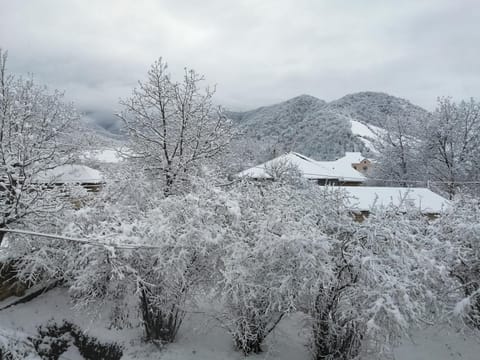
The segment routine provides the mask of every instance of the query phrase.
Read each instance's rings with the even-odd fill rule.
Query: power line
[[[73,242],[100,247],[106,248],[125,249],[159,249],[162,247],[152,245],[130,244],[116,244],[97,242],[89,240],[77,238],[68,237],[60,235],[54,234],[50,234],[25,230],[15,229],[0,229],[0,232],[19,234],[44,237],[47,238],[63,240]]]

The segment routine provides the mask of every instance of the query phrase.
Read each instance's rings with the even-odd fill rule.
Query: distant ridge
[[[359,151],[368,156],[371,152],[371,145],[361,136],[352,132],[352,122],[372,125],[381,128],[387,117],[393,117],[404,118],[408,116],[420,117],[429,114],[425,109],[415,105],[404,99],[378,92],[361,92],[347,95],[337,100],[328,103],[311,95],[301,95],[283,102],[243,112],[227,112],[229,116],[243,135],[239,142],[248,143],[243,145],[243,150],[239,144],[236,151],[244,156],[245,161],[252,163],[268,160],[284,152],[295,151],[319,160],[333,160],[342,156],[346,152]]]
[[[402,118],[409,116],[420,118],[429,115],[428,111],[420,107],[413,104],[407,100],[384,93],[380,92],[360,92],[347,95],[337,100],[328,103],[328,106],[331,110],[353,118],[357,121],[381,127],[384,125],[386,117],[391,116]]]

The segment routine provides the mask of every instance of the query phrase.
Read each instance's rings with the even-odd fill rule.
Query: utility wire
[[[9,233],[29,235],[34,236],[38,236],[47,238],[63,240],[73,242],[106,248],[125,249],[159,249],[162,247],[152,245],[130,244],[116,244],[97,242],[89,240],[77,238],[68,237],[60,235],[43,233],[17,229],[8,229],[4,228],[0,230],[0,232]]]

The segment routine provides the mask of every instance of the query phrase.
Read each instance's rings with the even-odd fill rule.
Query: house
[[[344,182],[337,182],[341,185],[346,186],[353,182],[352,186],[353,185],[359,185],[364,182],[365,182],[366,178],[367,171],[363,171],[363,167],[355,166],[358,164],[368,164],[368,168],[372,167],[371,166],[371,161],[363,157],[360,152],[346,152],[344,156],[334,161],[316,161],[316,163],[323,167],[327,169],[333,174],[345,180]],[[360,182],[356,181],[360,175],[363,180],[364,181]]]
[[[372,164],[368,159],[363,158],[359,152],[347,152],[344,157],[333,161],[317,161],[297,153],[291,152],[254,167],[244,170],[235,176],[240,177],[246,177],[258,180],[273,180],[292,167],[299,171],[303,177],[316,182],[321,185],[331,185],[335,191],[344,191],[351,211],[360,221],[371,212],[382,208],[393,207],[401,211],[409,209],[415,209],[428,216],[434,217],[443,212],[451,204],[448,200],[426,188],[378,187],[363,186],[367,179],[366,175],[371,168]]]
[[[352,163],[352,167],[356,170],[361,172],[363,174],[368,176],[371,172],[373,164],[371,160],[365,158],[359,162],[355,163]]]
[[[237,177],[246,177],[258,180],[272,180],[279,176],[290,168],[296,168],[304,178],[314,181],[321,185],[342,185],[357,186],[363,184],[366,180],[366,176],[359,171],[353,168],[352,164],[360,162],[365,159],[357,152],[347,152],[344,157],[334,161],[317,161],[295,152],[290,152],[273,159],[264,163],[248,169],[236,174]]]
[[[450,201],[426,188],[379,187],[371,187],[345,186],[334,188],[335,191],[344,191],[347,198],[347,205],[352,212],[356,215],[357,219],[361,219],[368,215],[372,211],[388,207],[392,207],[402,212],[409,210],[417,210],[421,213],[430,217],[434,217],[440,214],[450,206]]]
[[[58,186],[69,184],[75,184],[80,185],[89,191],[93,191],[94,192],[99,190],[104,182],[103,174],[98,170],[89,167],[84,165],[74,164],[65,164],[43,172],[38,174],[35,180],[36,183],[41,183]]]

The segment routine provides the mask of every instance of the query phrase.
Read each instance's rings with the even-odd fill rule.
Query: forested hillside
[[[366,156],[370,155],[370,150],[360,138],[351,130],[351,120],[380,127],[384,125],[387,118],[392,117],[401,119],[411,117],[417,118],[426,117],[429,113],[425,110],[412,104],[406,100],[382,93],[368,92],[363,92],[349,95],[329,103],[309,95],[302,95],[280,103],[244,112],[229,112],[228,115],[242,134],[235,145],[235,152],[244,154],[243,161],[250,164],[270,159],[285,152],[295,151],[319,160],[333,160],[342,156],[347,151],[361,151]]]
[[[358,121],[380,127],[385,127],[385,121],[387,117],[406,118],[410,117],[417,118],[422,118],[429,115],[428,111],[420,107],[415,105],[404,99],[379,92],[361,92],[347,95],[337,100],[328,103],[328,108],[333,112],[339,113],[352,118]]]

